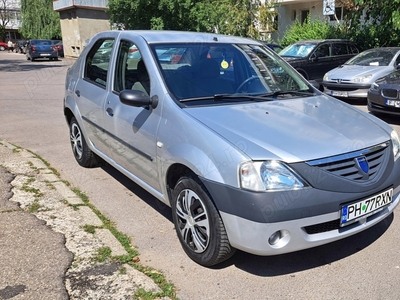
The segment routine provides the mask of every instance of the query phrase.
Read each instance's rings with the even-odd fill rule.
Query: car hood
[[[384,76],[395,69],[393,66],[370,66],[348,65],[343,65],[332,70],[327,73],[330,80],[340,79],[345,80],[350,80],[356,77],[367,76],[365,75],[373,74],[371,80],[373,81],[377,78]]]
[[[317,96],[298,99],[216,106],[189,108],[185,109],[188,113],[240,149],[253,160],[274,159],[282,160],[289,163],[316,159],[350,152],[381,143],[390,139],[390,127],[385,123],[345,103],[327,96]]]

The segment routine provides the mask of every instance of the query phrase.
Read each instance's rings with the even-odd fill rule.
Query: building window
[[[292,10],[292,18],[291,18],[293,21],[297,18],[297,14],[296,10]]]

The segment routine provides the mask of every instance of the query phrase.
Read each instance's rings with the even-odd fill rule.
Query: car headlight
[[[240,183],[242,188],[255,191],[265,191],[288,190],[299,189],[308,187],[308,183],[287,166],[283,163],[278,161],[264,161],[262,162],[245,162],[240,167]]]
[[[323,81],[329,81],[329,75],[326,73],[323,77]]]
[[[370,88],[371,91],[375,91],[379,92],[380,90],[380,86],[375,82],[373,83],[372,84]]]
[[[368,74],[370,75],[360,76],[362,77],[357,77],[352,79],[351,82],[356,83],[365,83],[369,82],[372,77],[372,74]]]
[[[398,160],[397,159],[400,155],[400,140],[398,135],[396,131],[394,130],[392,130],[391,135],[392,144],[393,148],[394,160]]]

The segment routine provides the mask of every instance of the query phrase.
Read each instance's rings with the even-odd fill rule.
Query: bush
[[[339,26],[331,26],[328,22],[319,19],[311,20],[309,18],[302,24],[296,19],[295,23],[289,27],[280,43],[283,47],[294,43],[301,40],[325,39],[334,38],[345,38],[345,34],[343,34]]]

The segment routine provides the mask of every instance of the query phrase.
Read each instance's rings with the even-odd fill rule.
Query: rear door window
[[[94,83],[99,86],[106,87],[109,66],[113,47],[114,41],[113,39],[103,39],[98,41],[97,41],[88,54],[85,62],[84,79],[88,80]]]

